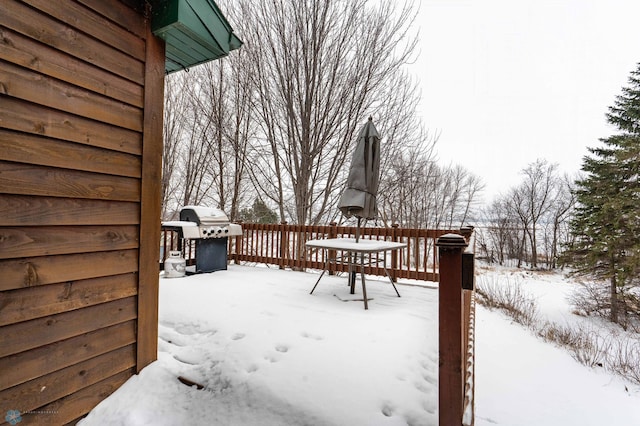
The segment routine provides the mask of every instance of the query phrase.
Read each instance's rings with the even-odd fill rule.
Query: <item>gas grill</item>
[[[180,221],[185,222],[191,222],[196,224],[196,230],[193,225],[189,225],[190,236],[184,238],[200,238],[204,239],[213,238],[219,238],[242,235],[242,229],[240,225],[230,223],[226,214],[221,209],[199,206],[184,206],[180,212]],[[192,233],[197,230],[198,236]]]
[[[178,221],[162,222],[162,228],[177,231],[181,239],[195,241],[195,271],[187,269],[187,273],[193,273],[210,272],[227,269],[227,255],[228,237],[242,235],[242,227],[237,224],[230,223],[226,214],[220,209],[201,206],[186,206],[181,209]]]

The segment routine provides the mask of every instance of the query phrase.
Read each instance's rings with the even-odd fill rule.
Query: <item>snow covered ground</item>
[[[560,425],[640,425],[640,386],[626,382],[619,377],[601,370],[589,368],[576,362],[566,350],[549,343],[545,343],[528,329],[512,322],[509,317],[499,312],[489,311],[478,304],[476,330],[476,426],[485,426],[497,424],[515,426]],[[535,299],[540,322],[548,321],[593,331],[603,335],[613,332],[621,339],[638,337],[598,318],[587,318],[572,314],[571,295],[577,290],[578,284],[559,273],[535,272],[513,268],[481,267],[478,268],[478,281],[494,285],[512,285],[521,287],[527,295]]]
[[[313,295],[308,294],[319,275],[256,267],[230,265],[225,271],[160,281],[159,359],[130,380],[91,412],[81,425],[378,425],[437,425],[437,291],[434,283],[424,283],[427,287],[399,286],[399,299],[388,282],[379,277],[368,280],[369,311],[365,311],[359,295],[349,296],[345,277],[324,276]],[[605,373],[582,366],[561,349],[537,339],[528,331],[501,314],[478,307],[476,334],[476,425],[640,425],[640,388]],[[551,275],[543,279],[531,279],[550,314],[564,317],[570,313],[561,276]],[[204,390],[186,386],[176,379],[180,376],[202,385]],[[492,274],[504,278],[505,271],[484,270],[484,274]]]

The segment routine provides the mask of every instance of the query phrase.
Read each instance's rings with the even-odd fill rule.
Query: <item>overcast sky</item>
[[[414,68],[421,81],[422,95],[421,115],[430,131],[442,133],[436,148],[441,162],[462,165],[482,178],[486,185],[485,200],[489,201],[496,195],[519,183],[521,170],[539,157],[560,165],[561,170],[572,173],[579,171],[587,146],[597,146],[598,139],[612,134],[616,131],[606,123],[605,114],[640,59],[640,0],[421,0],[418,24],[420,43],[419,58]]]

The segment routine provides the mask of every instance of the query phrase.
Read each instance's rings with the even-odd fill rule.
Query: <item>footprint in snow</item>
[[[275,348],[275,350],[279,352],[284,353],[288,352],[289,348],[288,346],[284,345],[280,344],[282,345],[277,345]]]
[[[436,404],[436,399],[434,398],[425,398],[425,399],[422,403],[422,407],[426,412],[431,414],[435,414],[437,409]]]
[[[431,393],[431,389],[422,382],[416,381],[414,381],[413,384],[416,390],[417,390],[425,394],[427,394]]]
[[[199,349],[191,348],[184,348],[173,355],[174,359],[185,364],[194,365],[198,365],[202,363],[205,359],[205,355],[203,351]]]
[[[200,333],[200,326],[197,324],[177,324],[174,326],[174,330],[179,333],[184,335],[189,336]]]
[[[275,363],[279,361],[279,360],[276,356],[272,355],[266,355],[265,354],[264,359],[272,363]]]
[[[169,331],[163,331],[159,333],[158,338],[163,341],[172,345],[180,347],[186,346],[185,337],[175,332]]]
[[[419,363],[421,367],[425,370],[430,370],[431,368],[431,364],[428,362],[424,360],[420,360]]]
[[[239,340],[244,338],[246,335],[243,333],[235,333],[235,334],[231,336],[231,339],[235,341],[235,340]]]
[[[306,332],[302,332],[301,335],[302,337],[312,339],[318,341],[325,339],[322,336],[316,335]]]
[[[394,411],[394,407],[390,404],[389,403],[385,403],[382,408],[381,411],[384,416],[389,417],[393,416]]]
[[[435,385],[437,382],[435,375],[428,373],[430,372],[426,372],[422,374],[423,379],[430,384]]]
[[[180,356],[181,355],[175,354],[174,353],[173,358],[176,360],[184,364],[192,365],[196,365],[199,363],[192,361],[194,360],[189,360]]]

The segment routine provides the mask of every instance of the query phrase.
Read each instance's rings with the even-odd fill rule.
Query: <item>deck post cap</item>
[[[444,248],[464,248],[468,245],[465,239],[462,235],[450,233],[449,234],[445,234],[439,237],[436,241],[436,246]]]

